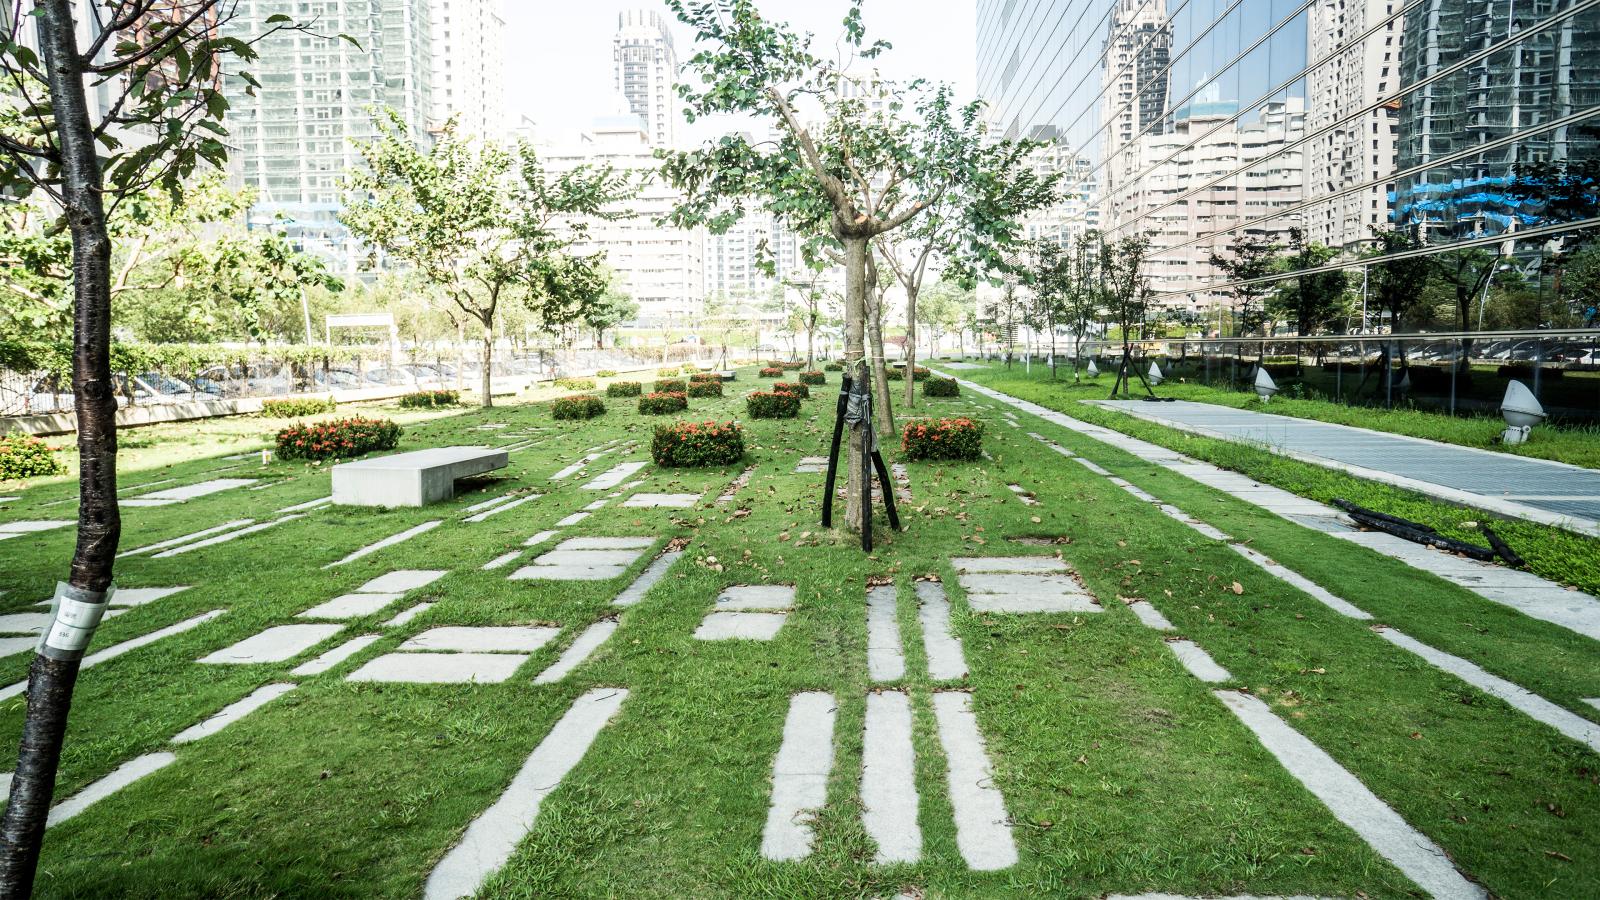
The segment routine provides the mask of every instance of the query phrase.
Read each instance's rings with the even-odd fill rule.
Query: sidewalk
[[[1559,463],[1353,427],[1189,401],[1157,403],[1135,401],[1092,401],[1097,405],[1190,433],[1261,446],[1275,453],[1458,503],[1600,537],[1600,472]]]

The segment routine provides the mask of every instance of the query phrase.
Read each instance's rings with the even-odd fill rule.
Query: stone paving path
[[[1600,535],[1600,472],[1540,459],[1465,447],[1342,425],[1197,402],[1095,401],[1098,405],[1185,431],[1245,443],[1258,444],[1283,455],[1504,514]]]

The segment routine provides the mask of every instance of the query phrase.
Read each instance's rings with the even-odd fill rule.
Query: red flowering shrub
[[[788,370],[798,370],[802,369],[804,365],[803,361],[796,360],[794,361],[788,361],[781,363],[781,368]]]
[[[657,392],[684,392],[686,388],[686,383],[680,379],[661,379],[654,382],[654,390]]]
[[[314,460],[357,457],[373,451],[394,449],[398,444],[402,429],[391,420],[356,417],[307,424],[298,422],[279,431],[276,436],[276,452],[279,459],[309,459]]]
[[[933,419],[907,422],[902,434],[902,450],[909,460],[975,460],[981,456],[983,425],[966,417]]]
[[[687,409],[687,394],[681,390],[673,392],[656,392],[642,396],[638,402],[638,409],[641,414],[667,414],[681,411]]]
[[[718,372],[695,372],[689,376],[690,383],[701,382],[705,382],[722,383],[722,375]]]
[[[638,382],[621,381],[608,384],[606,391],[606,397],[636,397],[642,395],[642,384]]]
[[[0,435],[0,481],[66,474],[66,466],[54,457],[54,449],[38,438],[22,434]]]
[[[810,393],[809,386],[803,383],[776,382],[773,386],[773,391],[778,392],[791,393],[803,399],[810,399]]]
[[[826,378],[824,372],[815,370],[800,372],[799,379],[801,383],[809,385],[820,385],[826,383]]]
[[[780,391],[771,392],[753,392],[747,395],[747,413],[752,418],[797,418],[801,405],[800,397],[792,393]]]
[[[779,366],[770,366],[760,369],[759,376],[765,378],[778,378],[783,376],[784,371],[780,364]]]
[[[890,368],[886,374],[887,380],[896,381],[903,381],[905,377],[904,367],[898,368]],[[918,381],[922,381],[931,375],[931,370],[921,366],[916,366],[914,372],[914,380]]]
[[[689,384],[687,388],[687,395],[692,398],[723,397],[723,387],[720,379],[716,381],[696,381]]]
[[[552,404],[552,418],[559,420],[581,420],[593,418],[606,413],[606,407],[600,398],[589,395],[575,395],[555,400]]]
[[[656,427],[651,447],[652,456],[657,465],[664,467],[698,467],[733,464],[744,455],[745,448],[742,430],[735,422],[722,423],[708,421],[702,423],[682,422]]]

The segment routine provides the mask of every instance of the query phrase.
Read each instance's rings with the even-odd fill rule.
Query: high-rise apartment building
[[[719,293],[734,299],[761,299],[800,268],[799,242],[795,233],[787,228],[779,218],[763,212],[751,212],[722,234],[706,233],[704,256],[705,292],[707,296]],[[770,260],[772,267],[770,276],[762,263],[763,259]]]
[[[431,122],[435,129],[453,117],[457,122],[457,133],[497,141],[507,137],[513,124],[506,118],[504,90],[505,23],[501,0],[431,0],[432,51],[431,70],[432,97]]]
[[[647,134],[657,146],[673,147],[679,110],[675,88],[678,72],[678,62],[673,40],[666,18],[654,10],[638,9],[619,13],[618,30],[613,40],[614,84],[617,91],[626,98],[630,109],[643,120]]]
[[[668,323],[688,324],[703,311],[705,279],[702,264],[704,239],[703,229],[686,230],[657,225],[657,221],[677,204],[681,194],[658,176],[659,162],[654,155],[654,144],[626,102],[620,98],[618,111],[596,120],[592,129],[568,144],[540,148],[539,155],[550,173],[569,171],[583,165],[608,166],[631,177],[641,187],[637,196],[615,207],[626,214],[614,219],[591,220],[587,238],[572,250],[579,255],[604,252],[607,264],[620,276],[623,290],[640,306],[639,321],[649,324]]]
[[[353,276],[367,269],[370,255],[339,221],[346,173],[363,164],[356,145],[375,136],[373,109],[393,108],[420,145],[427,141],[432,63],[428,0],[271,0],[240,0],[237,17],[223,25],[224,34],[258,42],[259,58],[250,69],[260,85],[252,91],[240,79],[228,79],[223,87],[232,107],[228,119],[243,171],[244,183],[258,192],[251,223],[282,229],[297,246],[325,257],[334,271]],[[317,7],[318,35],[285,30],[263,37],[274,14],[304,19],[310,5]],[[354,37],[352,42],[322,34]]]
[[[1379,103],[1398,88],[1401,56],[1401,26],[1393,14],[1402,3],[1397,0],[1315,0],[1308,15],[1308,50],[1311,61],[1324,61],[1307,75],[1306,198],[1318,201],[1303,216],[1308,240],[1352,252],[1372,237],[1373,228],[1386,226],[1389,220],[1388,193],[1392,190],[1398,120],[1395,106]]]
[[[1540,210],[1509,194],[1504,187],[1515,163],[1591,159],[1600,153],[1600,125],[1582,113],[1600,106],[1600,15],[1576,13],[1576,0],[1511,3],[1506,0],[1425,0],[1405,17],[1406,47],[1399,70],[1402,90],[1413,86],[1399,102],[1399,168],[1420,170],[1396,179],[1393,211],[1396,224],[1420,226],[1431,243],[1505,233],[1540,222]],[[1469,56],[1488,51],[1486,60],[1463,66]]]

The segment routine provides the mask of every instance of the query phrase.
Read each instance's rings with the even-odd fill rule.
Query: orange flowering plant
[[[373,451],[394,449],[398,444],[401,433],[401,427],[391,420],[356,417],[313,423],[296,423],[279,431],[276,436],[276,453],[279,459],[307,459],[314,460],[357,457]]]
[[[651,447],[652,456],[657,465],[664,467],[698,467],[733,464],[744,455],[745,449],[742,428],[735,422],[680,422],[656,427]]]
[[[907,423],[902,433],[902,450],[909,460],[976,460],[982,455],[983,424],[966,417],[917,420]]]

